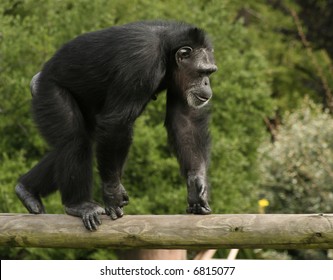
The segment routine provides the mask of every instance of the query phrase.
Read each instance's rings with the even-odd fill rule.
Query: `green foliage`
[[[215,212],[239,212],[252,211],[256,204],[256,196],[253,190],[256,183],[256,149],[264,132],[263,117],[271,111],[269,75],[266,70],[267,65],[263,57],[247,40],[247,32],[241,24],[230,24],[226,8],[230,1],[152,1],[145,0],[127,1],[69,1],[21,1],[15,2],[7,0],[0,4],[0,25],[2,26],[0,56],[1,56],[0,113],[1,188],[0,208],[2,212],[23,212],[23,208],[15,197],[13,189],[18,176],[31,168],[46,151],[47,147],[36,130],[31,119],[29,109],[30,102],[29,81],[58,47],[71,38],[81,33],[127,22],[144,19],[176,19],[194,23],[207,30],[215,44],[216,61],[221,70],[213,76],[213,85],[215,94],[211,129],[213,141],[211,167],[212,205]],[[163,126],[165,99],[162,93],[156,102],[152,102],[136,123],[134,140],[124,177],[124,183],[131,197],[131,203],[126,209],[127,213],[149,214],[184,213],[186,205],[186,189],[184,180],[180,177],[177,162],[166,143],[167,136]],[[75,254],[64,251],[20,249],[19,258],[75,258]],[[59,196],[55,195],[46,200],[46,207],[50,213],[62,212]],[[92,255],[87,253],[85,257],[98,258],[98,254]]]
[[[307,213],[332,212],[333,208],[333,118],[319,106],[315,105],[311,101],[306,101],[303,107],[286,116],[284,125],[280,127],[275,143],[264,143],[260,149],[262,180],[262,187],[269,192],[268,196],[270,201],[269,211],[283,213]]]
[[[302,107],[291,113],[286,114],[283,126],[279,127],[275,142],[273,143],[267,141],[262,144],[259,150],[261,177],[261,186],[262,194],[271,202],[266,212],[275,213],[294,213],[298,214],[309,213],[332,213],[333,207],[333,120],[331,115],[320,106],[316,105],[310,100],[306,98]],[[289,258],[300,259],[332,259],[330,251],[320,250],[294,250],[289,252]],[[272,251],[263,251],[263,256]]]
[[[311,47],[305,48],[304,44],[300,39],[300,31],[291,12],[293,10],[301,14],[302,9],[294,2],[298,2],[305,6],[307,2],[321,2],[321,10],[316,9],[312,9],[311,20],[317,19],[323,24],[322,16],[323,18],[322,10],[326,11],[325,16],[332,12],[331,4],[326,1],[302,1],[284,0],[280,1],[236,0],[231,2],[229,6],[230,15],[235,21],[235,18],[246,27],[248,33],[247,40],[254,47],[267,59],[268,64],[267,69],[272,80],[272,85],[271,89],[274,97],[277,102],[278,108],[281,112],[291,110],[300,105],[305,96],[309,96],[317,102],[327,106],[326,91],[323,84],[325,79],[329,87],[333,88],[332,62],[328,56],[328,51],[320,48]],[[321,36],[326,39],[327,34],[321,30],[316,30],[317,38]],[[306,32],[305,26],[301,26],[301,29]],[[328,19],[325,26],[329,26]],[[308,40],[312,39],[309,33]],[[311,13],[310,8],[306,13]],[[304,18],[308,21],[308,16]]]
[[[214,43],[216,61],[220,70],[211,77],[214,92],[211,123],[212,147],[210,174],[212,208],[215,213],[255,212],[257,207],[258,183],[268,186],[277,178],[291,191],[293,198],[287,195],[273,202],[274,211],[283,212],[285,208],[298,213],[317,210],[329,211],[330,173],[325,170],[331,166],[329,132],[325,130],[324,135],[316,136],[314,120],[330,125],[330,115],[311,112],[311,121],[300,120],[296,115],[290,115],[285,128],[281,127],[280,131],[291,131],[291,122],[302,123],[296,133],[308,137],[307,141],[297,138],[299,145],[284,141],[285,149],[299,160],[295,169],[286,170],[262,149],[260,159],[257,152],[266,134],[264,119],[276,109],[282,111],[293,110],[303,103],[303,96],[308,95],[317,102],[325,104],[325,96],[320,75],[314,61],[321,67],[330,87],[332,83],[332,64],[326,53],[319,49],[307,51],[298,39],[298,33],[294,20],[288,11],[289,7],[298,10],[294,1],[187,0],[183,1],[119,0],[63,0],[59,1],[11,0],[2,0],[0,4],[0,142],[0,212],[25,212],[14,193],[14,187],[18,177],[36,164],[48,148],[38,133],[31,119],[29,84],[31,78],[63,43],[82,33],[138,20],[159,19],[171,19],[189,22],[205,29],[210,35]],[[134,141],[126,167],[123,181],[130,195],[130,205],[125,208],[127,214],[167,214],[184,213],[186,205],[186,189],[184,179],[179,175],[178,164],[166,142],[167,136],[163,126],[165,106],[165,97],[162,93],[156,101],[148,105],[146,110],[136,123]],[[86,251],[80,250],[0,249],[0,255],[4,258],[49,259],[117,258],[114,253],[98,250]],[[45,200],[46,207],[49,213],[63,213],[58,193]],[[308,176],[312,179],[303,185],[298,177],[296,186],[287,172],[296,172],[297,176]],[[322,192],[319,199],[312,196],[315,189]],[[100,200],[100,189],[95,187],[95,199]],[[303,201],[299,197],[309,194],[313,198]],[[100,185],[95,166],[95,186]],[[305,151],[315,149],[314,154],[305,155]],[[263,146],[275,150],[271,144],[267,143]],[[313,158],[317,165],[309,166]],[[287,137],[297,136],[285,132]],[[283,153],[276,152],[281,160]],[[282,187],[279,193],[286,193]],[[314,189],[309,188],[313,182]],[[271,95],[276,99],[273,103]]]
[[[17,152],[15,159],[10,159],[6,153],[1,154],[0,168],[1,172],[0,173],[0,194],[1,208],[1,212],[23,212],[25,208],[18,203],[17,198],[14,192],[13,178],[16,178],[19,174],[24,172],[27,164],[22,152]]]
[[[269,209],[274,212],[285,213],[305,213],[332,212],[333,208],[333,145],[332,141],[333,135],[333,121],[331,116],[319,106],[314,105],[311,101],[306,101],[304,106],[294,112],[287,115],[284,125],[279,129],[276,141],[273,143],[267,143],[263,144],[260,150],[261,159],[262,185],[270,192],[269,196],[271,201]]]
[[[212,132],[213,138],[212,161],[212,186],[220,186],[213,188],[213,198],[218,200],[218,212],[239,212],[254,211],[256,195],[246,195],[254,192],[256,181],[256,154],[257,146],[264,133],[263,119],[272,109],[272,103],[269,97],[270,93],[270,79],[266,69],[266,61],[256,50],[245,42],[246,34],[241,25],[233,25],[219,30],[224,31],[223,38],[229,38],[232,42],[224,39],[222,46],[216,46],[224,51],[221,56],[223,70],[223,80],[219,83],[213,78],[216,95],[213,106],[213,119]],[[233,48],[236,44],[239,48]]]

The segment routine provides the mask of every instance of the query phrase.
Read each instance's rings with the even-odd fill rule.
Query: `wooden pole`
[[[270,214],[200,215],[137,215],[133,216],[127,215],[120,219],[113,221],[107,216],[102,217],[102,224],[96,232],[90,232],[84,228],[81,219],[66,215],[53,215],[45,214],[41,215],[23,214],[0,214],[0,246],[71,248],[111,248],[124,249],[128,248],[153,249],[201,249],[224,248],[273,248],[277,249],[314,248],[333,248],[333,214]]]

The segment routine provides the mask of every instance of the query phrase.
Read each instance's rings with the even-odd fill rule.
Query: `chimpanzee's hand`
[[[211,213],[211,209],[208,203],[208,185],[204,177],[203,176],[199,176],[193,175],[195,176],[189,176],[187,180],[188,200],[188,204],[187,213],[200,214],[209,214]]]
[[[123,211],[123,206],[126,206],[129,202],[129,198],[125,189],[123,185],[122,184],[116,185],[117,186],[105,184],[103,187],[103,197],[105,205],[105,210],[107,215],[108,215],[114,220],[119,218],[123,216],[124,212]]]

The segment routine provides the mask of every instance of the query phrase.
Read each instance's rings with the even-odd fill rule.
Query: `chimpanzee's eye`
[[[193,50],[191,47],[185,46],[187,47],[182,47],[182,48],[178,50],[178,52],[181,58],[188,58]]]

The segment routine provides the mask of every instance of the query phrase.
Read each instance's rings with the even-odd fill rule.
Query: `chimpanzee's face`
[[[194,49],[188,46],[183,46],[175,54],[176,63],[178,67],[177,72],[177,79],[178,87],[181,91],[188,105],[194,108],[200,108],[207,104],[212,96],[212,89],[211,91],[209,76],[218,69],[213,58],[213,49],[201,48]]]

